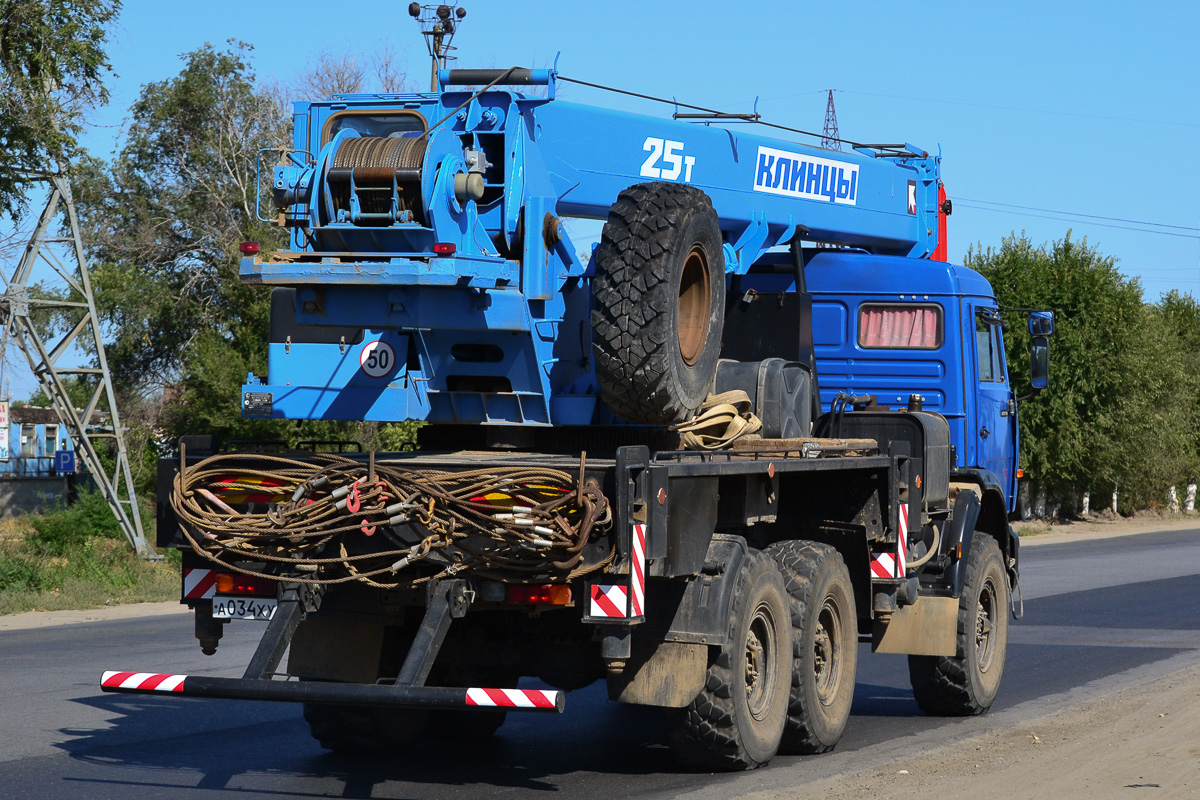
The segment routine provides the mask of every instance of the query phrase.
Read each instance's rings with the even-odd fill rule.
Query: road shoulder
[[[1164,516],[1149,515],[1130,518],[1102,519],[1056,523],[1051,525],[1034,522],[1019,522],[1012,525],[1020,535],[1022,547],[1110,538],[1149,533],[1189,530],[1196,530],[1200,535],[1200,514]]]
[[[189,609],[177,601],[166,601],[162,602],[126,604],[80,610],[42,611],[24,612],[0,617],[0,632],[18,630],[23,630],[138,617],[146,617],[186,613]]]
[[[847,772],[798,787],[742,795],[741,800],[856,800],[874,798],[923,800],[930,797],[968,797],[1055,798],[1059,800],[1087,800],[1124,796],[1127,789],[1149,789],[1155,798],[1192,798],[1200,795],[1200,664],[1106,696],[1096,697],[1052,713],[898,761],[857,772]]]

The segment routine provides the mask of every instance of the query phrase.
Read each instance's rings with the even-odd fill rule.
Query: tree
[[[324,51],[313,66],[297,80],[296,89],[300,96],[310,99],[323,99],[339,94],[351,94],[375,90],[385,93],[398,93],[406,90],[406,73],[400,67],[395,53],[389,47],[385,47],[366,58],[349,51],[337,56]],[[375,83],[369,82],[372,76]]]
[[[1182,294],[1175,289],[1161,298],[1154,308],[1166,329],[1167,335],[1173,338],[1174,344],[1182,355],[1185,363],[1179,377],[1185,379],[1200,375],[1200,302],[1189,294]],[[1200,430],[1185,431],[1192,444],[1193,460],[1188,477],[1194,479],[1200,472]],[[1190,396],[1186,395],[1187,386],[1179,386],[1178,401],[1190,404],[1196,420],[1200,420],[1200,391],[1193,391]]]
[[[95,388],[95,383],[77,375],[68,375],[63,378],[63,384],[72,405],[77,409],[86,409],[93,395]],[[37,388],[27,401],[28,406],[43,407],[52,407],[52,402],[43,389]],[[102,399],[100,406],[101,410],[108,410]]]
[[[1051,387],[1036,399],[1021,403],[1021,462],[1040,486],[1061,497],[1087,490],[1110,490],[1117,485],[1124,500],[1136,505],[1152,502],[1166,492],[1166,487],[1186,473],[1194,446],[1195,413],[1175,401],[1181,388],[1196,383],[1196,371],[1188,373],[1181,348],[1152,309],[1144,305],[1140,284],[1121,275],[1114,260],[1086,242],[1072,241],[1069,233],[1061,240],[1036,248],[1025,235],[1006,237],[999,250],[970,250],[965,262],[990,280],[1001,306],[1053,309],[1057,329],[1051,343]],[[1013,376],[1029,374],[1029,335],[1023,325],[1012,325],[1006,333],[1008,362]]]
[[[77,139],[83,113],[109,97],[102,81],[111,68],[104,48],[108,27],[120,9],[120,0],[0,0],[0,143],[4,144],[0,161],[0,211],[15,216],[23,209],[24,189],[21,172],[51,172],[57,164],[64,167],[79,154]]]
[[[105,348],[122,406],[138,410],[133,438],[150,446],[186,433],[212,433],[227,439],[359,439],[369,446],[402,435],[377,425],[307,422],[298,425],[240,417],[240,388],[249,372],[266,373],[270,289],[243,285],[239,278],[240,241],[258,241],[264,251],[285,247],[285,233],[258,218],[255,163],[259,148],[289,144],[289,119],[277,89],[257,84],[250,62],[252,47],[238,41],[220,51],[209,44],[183,56],[183,69],[173,78],[146,85],[131,109],[124,146],[110,164],[90,158],[77,169],[76,195],[91,260],[99,310],[113,336]],[[146,456],[141,485],[153,486],[152,457]]]
[[[255,157],[258,149],[285,142],[284,114],[270,95],[256,90],[248,45],[235,43],[222,52],[208,45],[184,56],[184,68],[176,78],[148,84],[132,107],[125,144],[111,165],[89,159],[79,170],[76,193],[92,261],[99,308],[116,336],[107,349],[114,376],[127,391],[160,392],[188,377],[201,341],[221,342],[224,360],[250,366],[262,361],[269,300],[266,291],[243,286],[238,278],[239,242],[260,241],[265,249],[284,245],[283,233],[256,218]]]

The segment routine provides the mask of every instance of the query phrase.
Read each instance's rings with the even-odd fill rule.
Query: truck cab
[[[973,269],[938,261],[906,259],[829,250],[812,256],[805,269],[808,288],[813,296],[813,336],[822,407],[828,411],[837,394],[874,395],[881,406],[906,408],[911,394],[919,395],[924,409],[943,415],[949,423],[956,469],[976,475],[983,485],[997,488],[1006,513],[1015,509],[1018,438],[1015,409],[1016,398],[1008,377],[999,310],[989,283]]]

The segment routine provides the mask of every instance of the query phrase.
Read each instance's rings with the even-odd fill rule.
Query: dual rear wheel
[[[855,679],[857,647],[857,624],[848,573],[838,552],[827,545],[793,541],[774,544],[765,552],[751,550],[743,563],[734,590],[726,643],[714,652],[703,690],[688,707],[670,713],[670,739],[680,758],[702,769],[747,770],[766,764],[777,752],[816,753],[831,749],[841,737],[848,720]]]

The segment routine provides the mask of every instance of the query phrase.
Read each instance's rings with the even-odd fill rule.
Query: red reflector
[[[260,252],[261,246],[259,242],[245,241],[246,242],[241,242],[239,248],[241,252],[246,255],[254,255]]]
[[[276,596],[275,581],[262,577],[221,573],[216,576],[215,590],[217,594],[228,595],[243,595]]]
[[[513,585],[508,587],[508,602],[545,605],[568,605],[571,601],[571,591],[569,586],[561,585]]]
[[[444,256],[449,255],[454,255],[456,251],[456,245],[453,243],[436,243],[433,248],[435,254]]]

